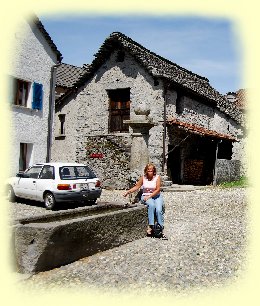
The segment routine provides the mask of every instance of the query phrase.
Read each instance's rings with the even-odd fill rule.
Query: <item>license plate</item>
[[[89,188],[88,184],[81,184],[80,187],[81,190],[88,190]]]
[[[92,183],[87,184],[89,185],[89,189],[95,189],[95,185],[96,184]]]

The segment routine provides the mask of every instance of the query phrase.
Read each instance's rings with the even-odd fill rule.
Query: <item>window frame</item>
[[[31,95],[32,86],[32,82],[16,78],[14,78],[15,85],[13,91],[14,89],[14,100],[13,102],[15,106],[24,107],[28,108]],[[22,86],[22,91],[20,94],[20,86]],[[23,97],[20,97],[21,96]]]
[[[107,90],[107,91],[109,102],[109,109],[108,107],[109,117],[108,128],[110,133],[128,133],[129,129],[128,125],[124,124],[123,121],[125,120],[129,120],[130,118],[130,106],[131,102],[130,97],[130,88],[119,88],[121,89],[117,89]]]
[[[42,111],[43,109],[43,85],[34,81],[31,81],[20,78],[15,77],[10,75],[9,78],[9,96],[10,104],[15,107],[22,108],[26,108],[38,111]]]

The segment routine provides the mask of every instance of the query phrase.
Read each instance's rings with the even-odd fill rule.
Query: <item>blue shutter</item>
[[[43,91],[42,86],[43,88],[43,85],[35,82],[33,84],[33,94],[32,109],[35,109],[42,110]]]

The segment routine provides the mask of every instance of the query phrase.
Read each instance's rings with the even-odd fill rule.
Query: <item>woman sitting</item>
[[[164,225],[164,203],[163,198],[160,192],[161,180],[160,176],[156,174],[156,168],[151,162],[145,166],[144,171],[144,176],[140,177],[135,186],[128,190],[123,193],[124,197],[133,192],[140,189],[142,186],[143,192],[141,197],[141,201],[148,206],[148,222],[147,235],[151,237],[155,221],[155,213],[158,224],[159,223],[163,229]],[[163,238],[167,238],[164,236],[163,234]]]

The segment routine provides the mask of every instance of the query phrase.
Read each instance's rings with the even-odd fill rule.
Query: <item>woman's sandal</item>
[[[147,235],[148,237],[152,236],[152,229],[150,228],[151,229],[147,229]]]

